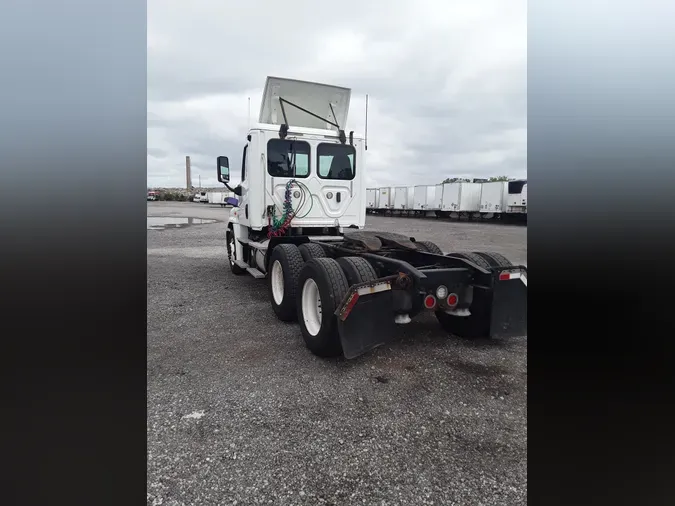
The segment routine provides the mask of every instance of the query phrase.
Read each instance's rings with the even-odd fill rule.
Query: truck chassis
[[[356,231],[339,237],[296,235],[271,237],[264,250],[266,274],[249,267],[254,256],[262,252],[257,242],[238,238],[248,262],[235,259],[233,245],[234,231],[230,228],[228,234],[228,255],[232,272],[236,274],[255,271],[256,277],[267,277],[270,301],[276,315],[281,321],[298,321],[307,347],[316,355],[326,357],[343,355],[348,359],[352,359],[388,342],[396,335],[396,326],[406,324],[422,312],[433,312],[445,332],[465,338],[507,338],[527,335],[527,270],[525,266],[513,264],[500,254],[488,252],[463,252],[444,254],[436,244],[393,233]]]

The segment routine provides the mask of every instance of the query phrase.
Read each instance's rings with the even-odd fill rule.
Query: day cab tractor
[[[344,133],[352,90],[340,87],[281,78],[267,77],[258,123],[249,130],[242,155],[241,184],[231,189],[229,159],[223,155],[217,159],[218,179],[238,196],[237,205],[230,213],[226,231],[226,247],[231,271],[236,275],[247,273],[256,278],[266,278],[271,306],[280,321],[298,321],[305,343],[312,352],[323,357],[342,355],[351,359],[389,341],[396,333],[396,325],[405,325],[422,312],[433,312],[445,332],[469,338],[501,338],[527,335],[527,271],[523,265],[514,265],[500,254],[488,252],[456,252],[444,254],[436,244],[397,234],[364,230],[366,210],[365,164],[366,140],[362,137]]]

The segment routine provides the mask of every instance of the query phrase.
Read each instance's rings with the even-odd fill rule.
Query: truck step
[[[247,263],[241,260],[237,259],[235,259],[234,262],[239,268],[244,269],[248,269],[249,267]]]
[[[260,271],[257,268],[249,267],[245,269],[247,272],[257,279],[261,279],[265,277],[265,275]]]

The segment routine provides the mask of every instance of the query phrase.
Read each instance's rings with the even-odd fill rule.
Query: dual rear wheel
[[[371,264],[361,257],[343,257],[336,259],[328,258],[322,247],[314,242],[298,246],[291,244],[282,244],[275,247],[270,258],[270,272],[268,278],[271,305],[279,320],[289,322],[298,320],[307,347],[315,354],[322,357],[340,356],[342,349],[335,312],[345,298],[350,286],[376,279],[377,275]],[[444,331],[455,334],[461,327],[463,336],[468,338],[485,337],[489,331],[489,320],[478,314],[468,317],[457,317],[438,310],[435,315]],[[482,268],[512,266],[511,262],[502,255],[491,252],[463,252],[447,254],[463,258]],[[422,249],[430,253],[443,254],[435,244],[418,242]]]
[[[376,279],[377,276],[372,266],[361,257],[341,257],[336,260],[327,257],[322,247],[314,242],[297,246],[290,244],[282,244],[274,248],[270,260],[269,289],[272,306],[278,318],[283,321],[298,321],[306,345],[314,354],[324,357],[340,356],[342,352],[335,313],[345,297],[351,285]]]

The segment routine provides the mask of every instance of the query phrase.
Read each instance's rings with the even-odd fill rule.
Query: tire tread
[[[297,281],[304,262],[297,246],[293,244],[279,244],[273,249],[269,264],[270,272],[268,275],[269,279],[269,285],[270,299],[277,317],[283,321],[294,321],[297,317],[296,295],[297,289]],[[284,270],[284,296],[281,305],[277,306],[273,299],[271,287],[271,270],[273,262],[278,259]],[[292,282],[288,283],[286,278],[290,278]]]
[[[420,245],[421,245],[423,250],[426,252],[434,254],[443,255],[444,255],[443,251],[434,243],[430,241],[416,241],[415,244]]]

